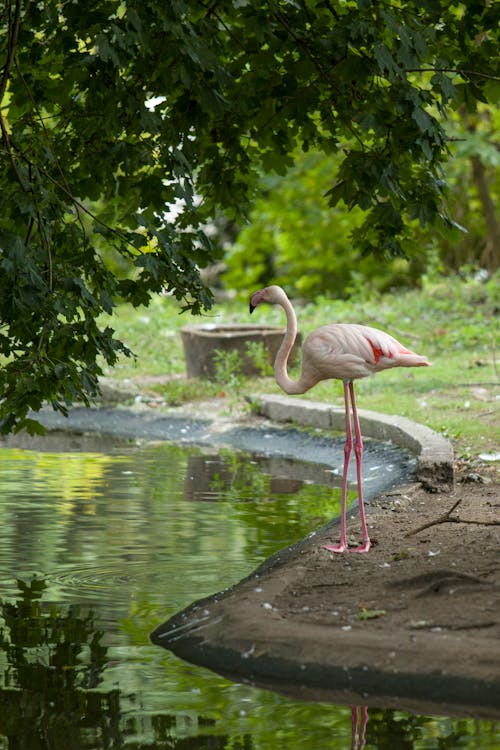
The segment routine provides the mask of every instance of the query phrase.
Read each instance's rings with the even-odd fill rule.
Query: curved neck
[[[302,378],[298,381],[292,381],[288,375],[287,367],[289,355],[296,339],[297,331],[297,319],[292,305],[288,298],[284,298],[281,303],[286,314],[287,324],[287,329],[275,359],[274,368],[275,377],[278,384],[286,393],[291,395],[304,393],[309,387],[303,385]]]

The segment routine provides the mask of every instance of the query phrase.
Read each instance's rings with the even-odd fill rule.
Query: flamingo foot
[[[331,552],[340,553],[346,552],[353,553],[365,553],[369,551],[371,547],[371,543],[369,539],[368,539],[363,542],[363,544],[356,547],[350,547],[346,544],[342,542],[336,545],[321,545],[321,548]]]
[[[321,548],[331,552],[340,553],[342,553],[348,550],[348,545],[344,543],[340,543],[336,545],[321,545]]]
[[[366,539],[363,543],[363,544],[356,547],[352,547],[347,549],[348,552],[355,552],[364,553],[369,551],[371,547],[371,544],[370,539]]]

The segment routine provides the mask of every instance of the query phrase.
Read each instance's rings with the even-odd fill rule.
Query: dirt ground
[[[455,491],[448,493],[428,493],[417,483],[401,487],[371,503],[368,520],[373,546],[368,554],[331,554],[320,546],[338,540],[335,526],[306,540],[289,553],[279,554],[234,588],[196,603],[160,627],[151,638],[184,658],[234,678],[307,699],[400,707],[421,713],[500,718],[500,485],[493,469],[458,465]],[[357,516],[349,520],[350,543],[359,543]]]
[[[373,629],[406,628],[420,630],[467,631],[500,640],[500,486],[492,476],[469,471],[464,466],[459,474],[453,493],[427,493],[418,483],[403,487],[372,501],[368,520],[373,546],[369,554],[334,555],[321,549],[317,542],[303,551],[304,579],[281,593],[276,603],[283,616],[300,614],[300,619],[314,618],[316,622],[326,617],[330,623],[333,603],[336,624],[343,626],[369,622]],[[352,544],[358,543],[356,517],[349,524]],[[337,542],[335,532],[329,532],[328,537]]]

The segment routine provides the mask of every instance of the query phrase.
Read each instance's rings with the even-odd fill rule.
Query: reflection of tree
[[[216,455],[190,457],[188,470],[190,495],[189,499],[213,499],[231,504],[233,516],[245,524],[245,543],[249,549],[271,553],[325,523],[340,510],[340,489],[335,488],[336,481],[329,470],[325,484],[310,484],[310,464],[279,458],[251,457],[241,452],[219,450]],[[193,488],[201,487],[201,494],[197,497]],[[355,496],[355,492],[349,492],[349,503]]]
[[[6,746],[14,750],[87,750],[131,747],[131,741],[141,734],[141,717],[126,715],[120,703],[119,689],[105,690],[100,686],[108,661],[107,648],[100,643],[104,633],[95,629],[93,612],[83,616],[74,605],[63,609],[55,606],[44,606],[41,601],[46,585],[42,579],[33,579],[29,585],[18,580],[19,596],[15,602],[0,599],[0,747],[6,737]],[[151,717],[152,739],[139,742],[140,750],[200,750],[207,747],[207,736],[203,736],[203,727],[214,722],[197,716],[199,735],[195,737],[174,738],[172,734],[178,721],[177,715],[160,714]],[[214,750],[225,748],[229,739],[225,736],[213,736],[210,732],[209,745]],[[247,736],[231,746],[235,748],[252,748]]]
[[[16,602],[1,601],[0,647],[5,654],[7,663],[0,690],[0,734],[9,737],[9,747],[24,748],[31,750],[38,748],[85,748],[91,733],[100,736],[104,747],[110,746],[119,738],[119,694],[117,690],[106,693],[90,691],[99,684],[106,662],[106,648],[101,645],[102,632],[95,631],[92,612],[82,618],[77,608],[69,606],[64,612],[53,606],[45,613],[40,600],[46,586],[43,580],[35,579],[28,585],[18,580],[20,596]]]
[[[417,739],[424,733],[429,720],[425,717],[387,709],[370,710],[370,721],[368,735],[369,741],[374,743],[374,747],[393,747],[399,750],[414,750]],[[444,738],[440,737],[438,746],[430,745],[428,747],[451,748],[455,745],[449,745]]]

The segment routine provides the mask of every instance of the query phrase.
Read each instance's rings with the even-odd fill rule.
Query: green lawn
[[[433,368],[396,369],[359,381],[356,386],[360,408],[406,416],[445,434],[453,441],[458,456],[469,458],[498,451],[500,444],[500,354],[496,360],[500,303],[500,279],[498,275],[487,283],[453,278],[425,283],[421,289],[346,302],[321,298],[313,304],[297,305],[299,327],[304,335],[318,326],[330,322],[360,322],[387,330],[415,351],[429,357]],[[147,376],[168,376],[170,380],[151,386],[170,404],[207,399],[223,393],[244,403],[246,396],[258,392],[278,393],[279,389],[272,377],[248,378],[238,375],[237,366],[221,368],[217,382],[189,381],[184,377],[184,360],[179,330],[181,326],[196,322],[234,323],[250,321],[246,299],[216,305],[206,316],[195,318],[179,313],[175,302],[167,297],[157,297],[148,309],[119,308],[111,323],[118,335],[136,354],[137,360],[122,360],[108,375],[118,379],[135,379]],[[310,399],[342,404],[342,386],[327,380],[304,396]],[[285,324],[281,309],[262,306],[255,313],[252,323]]]

